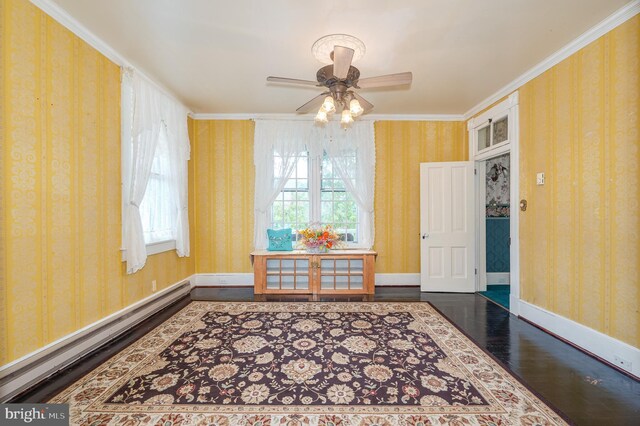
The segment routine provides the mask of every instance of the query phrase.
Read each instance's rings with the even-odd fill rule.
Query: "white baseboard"
[[[509,285],[510,281],[510,272],[487,272],[487,285]]]
[[[236,287],[240,286],[245,287],[253,287],[254,283],[254,273],[200,273],[195,275],[192,284],[195,287]]]
[[[127,307],[47,345],[10,363],[0,367],[0,402],[4,402],[57,371],[69,365],[106,342],[113,339],[127,330],[189,293],[191,289],[191,276]]]
[[[375,286],[420,286],[420,273],[375,273]]]
[[[518,304],[520,316],[536,324],[552,333],[601,358],[640,378],[640,349],[571,320],[524,301],[520,300]],[[621,364],[621,360],[627,364],[627,366]]]
[[[202,273],[194,275],[192,285],[198,287],[236,287],[240,286],[252,287],[254,284],[254,277],[253,273]],[[381,274],[379,273],[375,275],[375,282],[376,286],[420,286],[420,274],[416,273],[401,273]]]

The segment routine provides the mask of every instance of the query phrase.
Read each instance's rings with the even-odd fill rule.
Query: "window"
[[[344,241],[350,243],[358,243],[358,208],[353,198],[347,191],[343,180],[333,171],[333,167],[331,162],[325,154],[323,157],[321,171],[321,224],[332,224],[337,233],[343,236]],[[349,156],[349,161],[354,164],[349,170],[352,174],[356,169],[356,159],[355,154]],[[350,176],[350,180],[354,180],[353,176]]]
[[[317,128],[312,121],[300,120],[257,120],[255,125],[254,146],[255,183],[254,198],[254,246],[258,251],[268,247],[267,228],[291,228],[296,231],[309,225],[332,224],[350,248],[371,248],[374,243],[375,144],[373,122],[356,122],[346,133],[340,126],[340,122],[331,122],[321,129]]]
[[[187,109],[166,95],[155,86],[133,70],[125,68],[122,74],[121,98],[122,104],[122,204],[123,224],[122,235],[123,259],[127,264],[127,273],[133,273],[144,267],[148,255],[175,249],[179,257],[189,256],[188,187],[188,163],[190,152],[187,124]]]
[[[168,140],[163,126],[161,130],[144,197],[140,207],[140,212],[143,228],[145,241],[147,245],[175,239],[176,220],[178,203],[176,199],[175,191],[172,192],[169,158]]]
[[[296,162],[292,174],[287,181],[284,188],[277,197],[272,206],[271,213],[272,218],[271,225],[272,228],[292,228],[293,231],[306,227],[310,220],[309,174],[309,162],[308,153],[302,152],[296,158]],[[274,153],[275,170],[281,170],[280,163],[283,159]],[[275,175],[276,178],[282,178],[282,176]]]
[[[292,228],[295,237],[295,231],[306,227],[311,223],[317,223],[323,225],[331,224],[347,244],[358,244],[358,209],[356,203],[347,190],[342,179],[333,169],[332,163],[325,152],[321,161],[309,158],[309,153],[303,152],[297,156],[293,172],[271,206],[271,228]],[[281,157],[274,153],[274,170],[280,170]],[[350,170],[356,170],[356,158],[355,153],[348,158],[353,165]],[[282,178],[277,174],[274,178]]]

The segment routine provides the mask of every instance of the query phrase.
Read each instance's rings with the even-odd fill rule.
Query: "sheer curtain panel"
[[[324,127],[318,127],[311,121],[259,120],[256,123],[254,145],[254,163],[256,168],[255,189],[255,207],[254,243],[255,249],[263,249],[267,247],[266,231],[269,223],[271,206],[293,172],[296,162],[296,156],[307,151],[310,161],[321,162],[324,152],[329,157],[334,168],[359,207],[360,216],[359,225],[359,235],[363,236],[358,246],[369,248],[374,244],[374,210],[375,145],[373,121],[356,122],[346,131],[340,128],[339,122],[330,122]],[[274,154],[283,158],[280,163],[274,161]]]
[[[268,244],[266,232],[270,219],[270,209],[272,204],[285,185],[295,168],[297,155],[307,150],[307,144],[313,127],[309,122],[277,120],[269,121],[257,120],[255,128],[254,146],[255,184],[254,215],[254,248],[259,249],[265,249]],[[282,159],[278,164],[274,164],[274,155],[278,155]]]
[[[122,78],[123,90],[123,144],[124,158],[128,158],[128,164],[123,172],[124,181],[123,190],[124,209],[123,220],[123,246],[127,273],[131,274],[141,269],[146,264],[147,254],[143,223],[140,212],[140,206],[144,199],[157,149],[161,137],[166,137],[168,152],[170,173],[169,192],[177,202],[167,204],[167,208],[176,209],[175,215],[178,226],[173,233],[176,243],[178,256],[189,256],[188,214],[187,209],[187,162],[189,158],[189,142],[187,130],[187,109],[171,99],[134,71],[123,70]],[[164,212],[153,212],[159,214]]]
[[[373,247],[375,234],[374,213],[375,167],[376,158],[375,153],[375,142],[374,125],[372,121],[360,121],[352,124],[351,128],[346,131],[340,128],[338,122],[332,122],[319,132],[324,131],[323,145],[325,153],[331,161],[333,168],[338,174],[345,185],[346,189],[355,201],[359,208],[360,216],[359,224],[360,246],[368,248]]]

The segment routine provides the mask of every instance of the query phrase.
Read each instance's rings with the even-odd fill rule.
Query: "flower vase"
[[[315,247],[310,247],[306,249],[307,253],[311,254],[315,254],[326,253],[327,251],[327,247],[325,246],[319,246]]]

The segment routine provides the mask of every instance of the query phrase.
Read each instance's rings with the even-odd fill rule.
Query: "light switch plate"
[[[537,173],[536,178],[536,184],[539,185],[544,185],[545,181],[545,178],[544,173]]]

